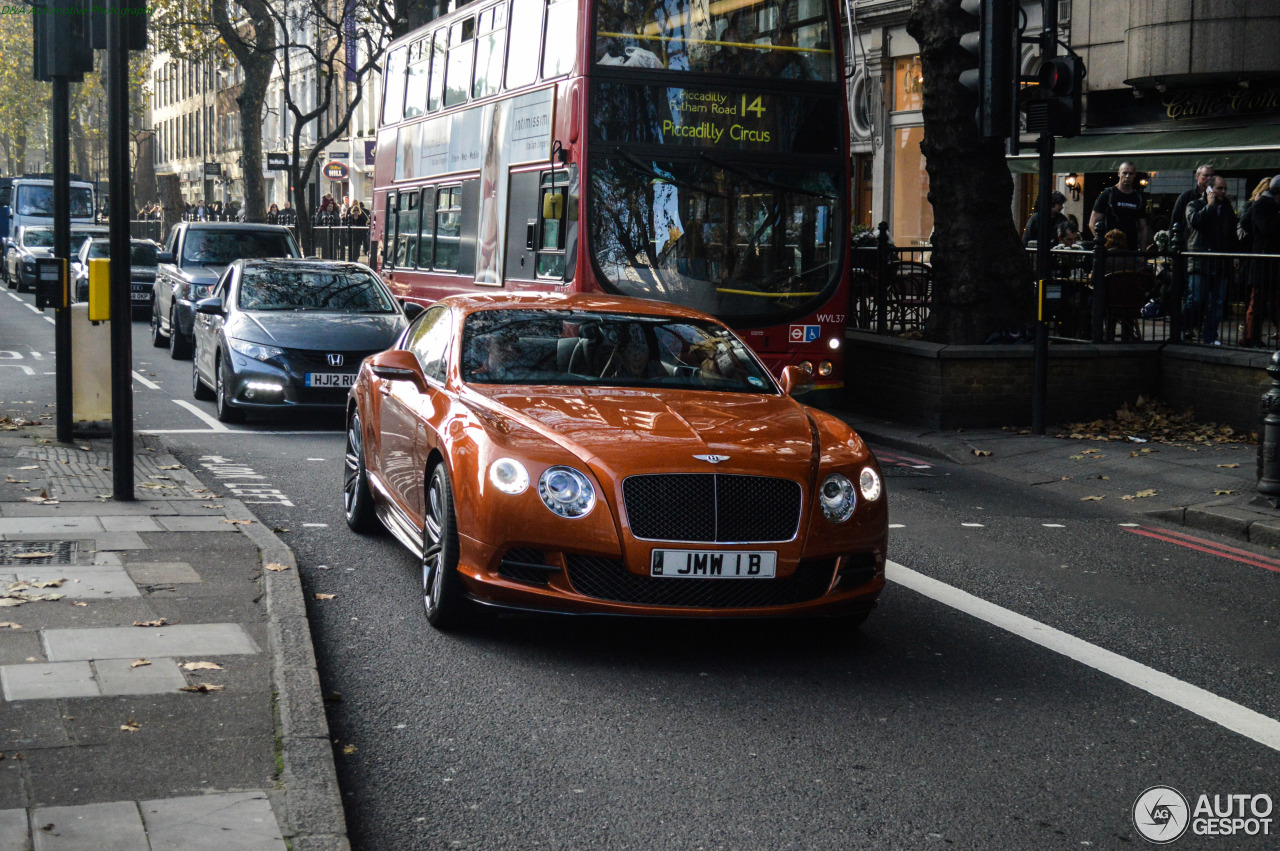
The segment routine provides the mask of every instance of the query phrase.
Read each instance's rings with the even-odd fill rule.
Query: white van
[[[13,179],[10,206],[9,229],[6,235],[10,240],[15,238],[19,228],[26,226],[53,225],[53,181],[49,179],[33,178]],[[72,224],[92,224],[95,219],[95,201],[93,184],[81,181],[70,181],[70,220]]]

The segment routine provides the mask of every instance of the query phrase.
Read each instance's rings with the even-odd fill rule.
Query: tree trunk
[[[240,36],[238,11],[234,24],[226,2],[212,3],[213,23],[244,71],[245,77],[240,94],[236,99],[240,109],[242,157],[241,170],[244,183],[245,221],[265,221],[265,197],[263,173],[262,133],[265,98],[271,76],[277,44],[275,23],[266,4],[260,0],[240,0],[237,4],[251,19],[251,33],[247,38]]]
[[[175,174],[157,175],[157,185],[162,211],[162,238],[167,237],[168,229],[181,220],[184,208],[179,176]]]
[[[973,57],[958,45],[968,17],[960,10],[960,0],[914,0],[906,29],[921,47],[924,133],[921,147],[930,181],[928,200],[934,211],[935,230],[932,240],[933,294],[931,311],[925,327],[926,340],[951,344],[983,343],[996,333],[1023,329],[1034,319],[1033,271],[1012,217],[1013,180],[1007,164],[1004,140],[982,138],[974,121],[978,98],[958,82],[961,71],[973,65]]]

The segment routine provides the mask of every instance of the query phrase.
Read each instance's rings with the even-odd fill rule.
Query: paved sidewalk
[[[42,425],[0,430],[0,777],[0,849],[122,851],[346,850],[345,825],[300,583],[291,552],[238,501],[208,491],[151,437],[140,443],[135,463],[136,502],[112,501],[111,442],[77,440],[74,446],[55,443],[53,428]]]
[[[1032,435],[1024,430],[992,429],[941,431],[900,425],[833,409],[871,444],[965,466],[977,467],[1015,483],[1048,489],[1079,501],[1091,497],[1113,508],[1270,547],[1280,547],[1280,510],[1273,509],[1256,493],[1257,445],[1233,443],[1168,445],[1134,440],[1122,434],[1123,440],[1074,439]]]

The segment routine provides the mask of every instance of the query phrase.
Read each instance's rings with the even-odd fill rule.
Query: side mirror
[[[418,316],[426,310],[421,304],[414,302],[401,302],[404,313],[406,317],[409,321],[413,321]]]
[[[223,300],[219,297],[214,297],[200,300],[196,303],[194,309],[197,314],[215,316],[221,316],[225,315]]]
[[[158,251],[156,256],[157,260],[157,264],[171,264],[175,262],[173,253],[166,251]]]
[[[793,397],[800,396],[813,390],[814,382],[812,375],[795,365],[787,365],[783,370],[780,380],[781,388],[786,395]]]
[[[416,356],[411,352],[400,349],[389,349],[369,357],[367,362],[373,374],[379,378],[389,381],[410,381],[420,390],[425,390],[426,384],[425,377]]]

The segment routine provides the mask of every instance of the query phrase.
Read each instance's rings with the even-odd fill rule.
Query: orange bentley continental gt
[[[679,617],[836,616],[859,625],[885,585],[887,506],[878,464],[865,443],[843,421],[792,399],[812,385],[799,367],[787,367],[779,382],[729,329],[705,314],[652,301],[591,295],[496,294],[447,297],[424,311],[391,349],[365,359],[349,397],[343,497],[346,521],[358,533],[387,529],[421,560],[426,616],[440,629],[461,628],[483,607],[579,614]]]

